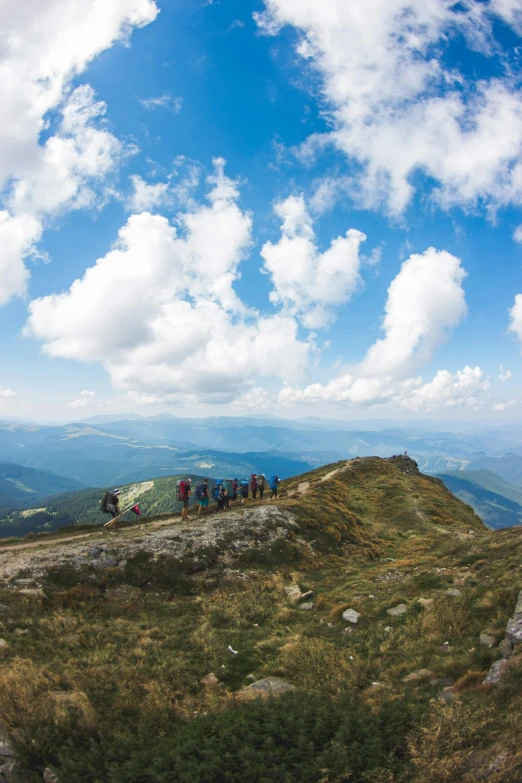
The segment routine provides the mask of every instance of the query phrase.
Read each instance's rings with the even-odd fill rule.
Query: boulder
[[[400,604],[395,607],[391,608],[387,610],[387,614],[393,617],[399,616],[404,614],[408,612],[408,608],[406,604]]]
[[[289,585],[291,586],[284,587],[284,591],[289,602],[294,604],[301,599],[301,590],[298,585]]]
[[[313,593],[311,590],[301,594],[301,600],[307,601],[308,600],[312,597]]]
[[[495,685],[499,683],[510,667],[522,663],[522,654],[508,659],[502,659],[494,663],[491,667],[484,681],[484,684],[491,685]]]
[[[362,615],[353,609],[346,609],[342,615],[342,619],[353,624],[357,624],[358,621],[361,616]]]

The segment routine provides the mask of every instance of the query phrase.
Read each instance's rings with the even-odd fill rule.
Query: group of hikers
[[[198,509],[197,515],[199,516],[202,509],[208,508],[213,499],[216,503],[216,512],[223,511],[230,508],[232,503],[240,501],[242,505],[251,496],[253,500],[259,499],[263,500],[267,487],[270,491],[270,499],[277,498],[280,480],[278,475],[271,476],[268,482],[264,474],[251,474],[250,479],[218,479],[211,491],[208,477],[196,484],[195,491],[195,498]],[[125,511],[121,511],[119,502],[121,493],[119,488],[105,493],[101,505],[101,510],[105,513],[110,514],[112,518],[105,527],[115,529],[118,521]],[[191,478],[182,480],[178,481],[176,489],[176,500],[182,503],[182,522],[187,517],[190,499],[193,493]],[[140,512],[136,505],[129,509],[139,516]]]
[[[198,509],[197,515],[200,516],[201,510],[208,507],[212,499],[216,502],[216,512],[223,511],[230,508],[232,503],[240,502],[242,505],[251,496],[254,501],[258,498],[263,501],[265,491],[269,486],[270,492],[270,499],[277,497],[280,480],[277,475],[273,475],[268,483],[264,474],[252,474],[250,479],[218,479],[211,491],[208,477],[195,486],[195,498]],[[189,502],[192,492],[192,483],[190,478],[183,481],[178,482],[176,494],[177,499],[183,503],[182,520],[186,518],[188,512]]]

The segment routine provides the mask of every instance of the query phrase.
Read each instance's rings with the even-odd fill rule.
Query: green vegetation
[[[113,547],[140,534],[141,547],[123,568],[56,567],[43,579],[46,600],[25,596],[7,584],[0,586],[0,603],[4,604],[1,635],[9,645],[0,650],[0,721],[12,738],[20,758],[36,775],[49,765],[68,783],[201,783],[250,780],[300,783],[462,783],[514,781],[522,760],[520,751],[522,668],[515,665],[505,683],[492,690],[481,684],[499,649],[479,645],[479,634],[486,630],[500,641],[522,585],[519,531],[489,532],[470,508],[451,495],[440,481],[421,475],[405,475],[392,463],[372,458],[334,465],[283,483],[278,507],[293,511],[300,528],[286,541],[291,548],[301,543],[301,558],[276,564],[266,559],[245,561],[232,548],[226,569],[211,555],[195,570],[189,553],[181,560],[159,553],[154,560],[147,548],[146,529],[125,528],[110,538]],[[286,677],[297,689],[278,699],[245,699],[244,686],[261,677]],[[291,583],[313,592],[314,609],[305,612],[289,603],[283,588]],[[341,619],[347,607],[361,613],[355,626]],[[393,618],[386,611],[402,602],[407,613]],[[212,671],[220,682],[206,686],[200,680]],[[442,687],[454,683],[446,702],[440,699]],[[189,524],[205,527],[206,521],[189,516]],[[92,541],[109,540],[94,532]]]

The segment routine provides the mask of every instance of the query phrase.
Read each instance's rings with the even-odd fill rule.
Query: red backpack
[[[187,483],[183,480],[179,481],[178,482],[176,488],[176,499],[179,501],[183,501],[185,498],[186,493],[187,489]]]
[[[256,474],[251,474],[250,487],[252,490],[257,489],[257,479]]]

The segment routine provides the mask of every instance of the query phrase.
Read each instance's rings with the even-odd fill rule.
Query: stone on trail
[[[301,590],[298,585],[293,585],[284,587],[284,591],[288,600],[292,603],[296,603],[300,600],[301,596]]]
[[[496,638],[484,632],[480,634],[480,644],[483,646],[489,647],[490,648],[494,646],[496,642]]]
[[[342,615],[342,619],[353,624],[357,624],[358,621],[361,616],[362,615],[353,609],[346,609]]]
[[[312,602],[304,602],[306,603],[301,603],[298,608],[301,610],[312,610],[314,607],[314,603]]]
[[[406,604],[400,604],[395,607],[391,608],[387,610],[387,614],[394,617],[402,615],[408,612],[408,608]]]
[[[445,594],[452,597],[458,597],[461,595],[461,591],[458,589],[449,589],[445,591]]]

